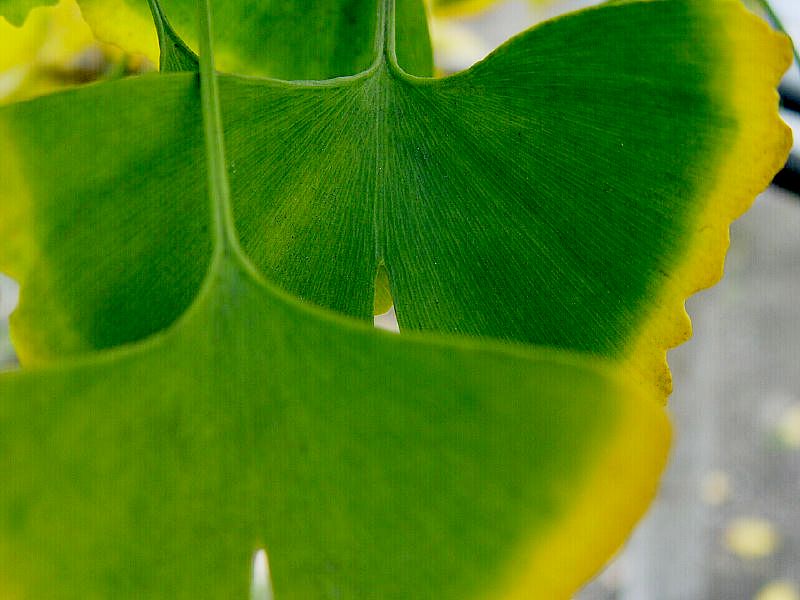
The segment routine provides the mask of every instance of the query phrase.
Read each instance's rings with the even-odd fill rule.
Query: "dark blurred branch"
[[[800,195],[800,157],[792,153],[789,158],[785,167],[776,176],[773,181],[775,185],[799,195]]]
[[[784,85],[779,88],[781,105],[785,109],[800,113],[800,90],[794,87]]]
[[[775,178],[773,183],[778,186],[794,193],[800,195],[800,155],[793,152],[790,156],[784,168]],[[796,87],[782,86],[780,90],[781,98],[781,105],[784,109],[792,111],[800,114],[800,91]],[[795,136],[800,136],[800,132],[795,131]]]

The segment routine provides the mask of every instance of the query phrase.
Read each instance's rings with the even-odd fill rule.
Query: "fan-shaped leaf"
[[[217,266],[209,290],[177,326],[157,338],[68,366],[0,377],[0,479],[0,596],[42,598],[246,598],[250,553],[264,544],[269,550],[277,597],[290,600],[342,597],[461,599],[482,595],[565,598],[598,569],[619,546],[652,497],[668,446],[666,417],[653,399],[619,380],[622,374],[583,359],[540,351],[510,350],[462,342],[435,342],[373,331],[304,308],[256,282],[235,263]]]
[[[302,308],[228,263],[217,267],[210,290],[177,326],[151,341],[48,371],[6,375],[0,378],[0,478],[0,595],[39,598],[246,598],[250,554],[263,544],[269,549],[277,596],[286,600],[339,597],[462,599],[492,592],[503,598],[527,597],[534,590],[548,598],[566,598],[609,558],[651,499],[666,453],[668,428],[662,409],[607,368],[585,360],[541,351],[508,350],[463,342],[428,342],[416,336],[383,334]]]
[[[268,277],[304,299],[365,319],[372,318],[377,265],[385,264],[402,328],[439,329],[593,352],[628,362],[639,379],[670,390],[664,350],[687,338],[690,328],[682,304],[687,295],[720,276],[729,222],[747,206],[784,162],[791,137],[777,115],[775,85],[791,59],[789,43],[733,0],[617,2],[549,22],[513,40],[467,72],[439,81],[408,76],[393,60],[391,34],[373,66],[355,77],[303,84],[223,77],[222,100],[237,221],[246,253]],[[193,200],[203,193],[195,174],[202,146],[193,101],[184,91],[190,74],[142,78],[55,97],[0,111],[10,160],[0,178],[6,267],[23,280],[23,297],[14,333],[24,359],[119,344],[159,330],[183,311],[202,275],[204,213]],[[51,318],[48,328],[32,327]]]

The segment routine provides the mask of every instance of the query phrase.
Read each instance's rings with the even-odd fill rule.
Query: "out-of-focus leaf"
[[[0,104],[23,100],[106,77],[117,71],[135,71],[145,67],[138,59],[125,57],[119,50],[97,42],[87,24],[83,21],[79,8],[74,0],[62,0],[58,5],[51,7],[38,7],[31,11],[23,26],[17,27],[0,18]]]
[[[502,3],[501,0],[429,0],[431,6],[432,12],[438,16],[446,17],[453,16],[463,16],[478,13],[488,8]],[[540,5],[555,4],[560,0],[528,0],[531,4]]]
[[[29,12],[36,7],[55,4],[57,0],[0,0],[0,25],[2,22],[2,18],[4,18],[13,25],[18,26],[22,25]]]
[[[94,45],[94,39],[87,25],[82,21],[78,7],[73,0],[64,0],[55,7],[41,7],[33,9],[22,27],[17,27],[0,18],[0,102],[10,102],[47,93],[73,82],[61,76],[79,67],[75,63],[81,53]]]

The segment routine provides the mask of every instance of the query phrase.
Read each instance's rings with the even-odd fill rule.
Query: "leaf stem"
[[[378,0],[375,48],[374,48],[376,64],[383,63],[399,68],[397,65],[396,48],[396,17],[395,13],[396,7],[396,0]]]
[[[212,49],[211,9],[209,0],[198,0],[199,15],[200,75],[201,100],[207,159],[209,194],[211,205],[213,245],[216,253],[240,252],[231,208],[230,193],[226,163],[217,75],[215,70]]]
[[[383,19],[384,34],[385,41],[383,51],[387,61],[392,62],[396,55],[395,26],[396,17],[395,16],[395,0],[384,0]]]
[[[387,11],[387,3],[391,0],[377,0],[377,10],[375,27],[374,56],[374,60],[378,61],[382,61],[386,50],[386,33]]]

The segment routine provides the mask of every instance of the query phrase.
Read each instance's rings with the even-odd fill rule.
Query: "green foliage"
[[[30,598],[246,598],[250,554],[262,544],[269,549],[277,598],[288,600],[325,598],[460,599],[510,585],[527,570],[533,551],[548,553],[553,545],[551,528],[570,519],[584,494],[593,498],[577,557],[571,556],[529,568],[535,577],[555,568],[561,579],[550,598],[566,596],[596,570],[619,543],[651,495],[665,455],[668,429],[663,411],[647,396],[623,383],[611,367],[555,353],[523,351],[459,341],[443,342],[379,332],[305,308],[265,285],[230,247],[220,250],[202,292],[180,323],[150,341],[44,372],[15,373],[2,378],[0,412],[4,459],[0,464],[0,565],[0,594],[22,588]],[[620,430],[626,432],[624,455],[610,466],[602,460]],[[597,471],[611,479],[612,490],[588,484]]]
[[[321,1],[301,19],[298,3],[261,2],[220,4],[217,44],[228,65],[292,78],[349,76],[302,83],[213,73],[208,27],[194,30],[189,0],[143,3],[85,0],[89,19],[118,10],[154,16],[164,71],[193,70],[200,51],[201,94],[196,73],[160,73],[79,89],[0,110],[0,265],[23,284],[13,333],[24,362],[48,366],[0,377],[0,436],[3,460],[0,464],[0,556],[0,592],[38,598],[245,597],[249,554],[262,544],[269,548],[278,599],[361,598],[567,597],[616,550],[650,499],[666,453],[669,426],[657,401],[669,386],[652,360],[683,335],[674,315],[688,292],[712,277],[722,257],[721,235],[785,159],[788,139],[775,114],[774,85],[787,64],[787,45],[732,0],[616,2],[531,29],[465,73],[441,80],[417,77],[430,71],[427,35],[420,2],[353,2]],[[402,328],[476,334],[550,346],[557,351],[409,334],[394,337],[309,304],[366,320],[394,300]],[[739,174],[737,165],[749,156],[753,171]]]
[[[586,351],[629,361],[643,339],[656,358],[636,366],[637,378],[664,388],[663,352],[676,341],[652,335],[653,321],[673,320],[690,288],[672,300],[671,315],[653,314],[654,298],[676,281],[697,279],[682,272],[685,257],[700,250],[695,235],[699,229],[728,228],[727,203],[764,185],[785,156],[785,135],[774,118],[759,144],[774,162],[744,177],[724,174],[724,160],[738,139],[753,136],[760,123],[742,123],[725,86],[749,85],[731,78],[730,38],[714,31],[718,22],[742,17],[733,2],[637,2],[580,13],[525,33],[469,71],[440,81],[409,77],[394,59],[394,28],[378,27],[374,66],[351,78],[302,84],[227,76],[220,81],[236,219],[246,254],[267,277],[303,299],[363,319],[372,318],[377,267],[384,263],[401,327],[473,334]],[[195,199],[204,193],[195,166],[203,160],[200,120],[184,90],[191,75],[149,77],[53,97],[0,111],[0,126],[9,132],[8,149],[37,179],[4,196],[31,205],[29,237],[38,262],[29,268],[10,266],[29,289],[14,322],[22,359],[34,360],[134,341],[161,329],[185,310],[207,264],[206,213]],[[765,44],[751,60],[768,63],[776,43],[759,32]],[[729,177],[730,194],[708,200],[718,178]],[[624,48],[606,42],[609,28],[626,41]],[[11,182],[17,167],[9,162],[2,178]],[[694,48],[692,61],[680,60],[687,47]],[[699,223],[709,211],[719,223]],[[73,277],[73,265],[81,265],[82,277]],[[68,239],[58,233],[67,227],[73,232]],[[88,113],[83,105],[106,108]],[[125,218],[113,217],[123,205]]]
[[[0,0],[0,17],[4,17],[11,23],[15,25],[21,25],[24,21],[29,11],[33,8],[43,5],[55,4],[57,0]]]

